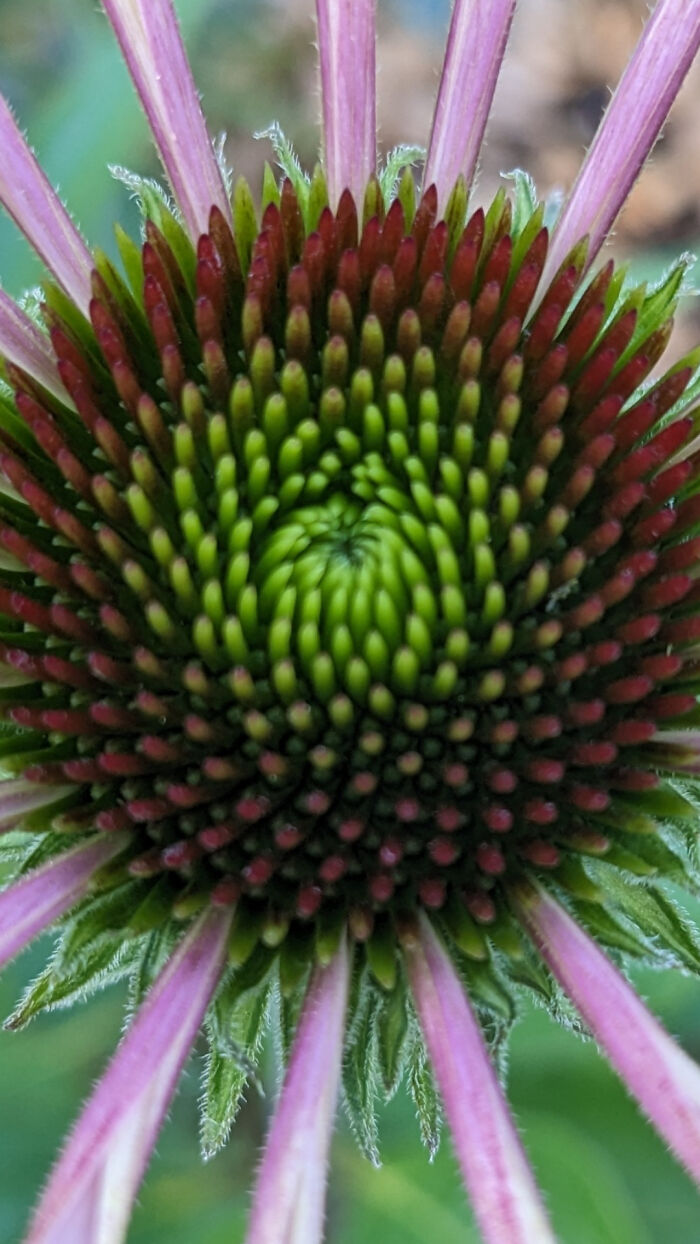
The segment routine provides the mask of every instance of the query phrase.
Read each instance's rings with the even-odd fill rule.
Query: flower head
[[[567,993],[649,1116],[694,1177],[700,1179],[700,1073],[651,1018],[602,949],[697,963],[696,937],[663,890],[664,879],[695,884],[693,823],[698,811],[697,659],[700,445],[693,406],[697,353],[658,373],[686,267],[681,260],[652,293],[594,261],[700,43],[700,3],[660,0],[550,239],[543,207],[524,173],[485,208],[470,204],[471,185],[514,4],[456,0],[422,187],[401,153],[377,172],[374,112],[374,3],[317,0],[325,160],[308,178],[278,128],[271,131],[284,175],[266,174],[259,205],[242,179],[229,186],[210,143],[169,0],[104,0],[179,205],[143,183],[144,243],[119,236],[125,276],[87,247],[43,177],[7,106],[0,107],[0,197],[49,267],[42,329],[2,296],[0,333],[8,383],[0,432],[1,664],[4,716],[0,827],[20,863],[18,879],[0,896],[0,955],[4,961],[50,922],[65,917],[60,951],[9,1022],[15,1026],[110,969],[137,973],[152,986],[58,1162],[30,1227],[29,1242],[118,1240],[190,1044],[204,1019],[213,1042],[205,1095],[205,1148],[223,1141],[258,1053],[271,993],[281,994],[292,1054],[255,1194],[249,1244],[321,1240],[327,1151],[341,1074],[352,1123],[371,1157],[376,1141],[363,1104],[376,1081],[391,1092],[407,1066],[418,1099],[428,1053],[484,1239],[507,1242],[554,1239],[488,1052],[490,996],[529,987]],[[149,975],[155,938],[171,957]]]

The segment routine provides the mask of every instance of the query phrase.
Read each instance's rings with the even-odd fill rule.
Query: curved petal
[[[223,968],[231,912],[210,907],[190,930],[151,989],[88,1102],[49,1179],[26,1238],[26,1244],[121,1244],[124,1237],[132,1204],[185,1061]]]
[[[67,404],[69,400],[59,376],[49,340],[11,298],[0,289],[0,355],[24,371],[43,387]]]
[[[117,854],[128,841],[128,834],[94,838],[60,855],[34,871],[27,874],[0,893],[0,966],[8,962],[41,932],[73,906],[87,891],[93,874]]]
[[[517,0],[455,0],[425,166],[424,189],[435,183],[440,207],[444,211],[456,181],[461,173],[469,185],[474,175]]]
[[[216,205],[230,222],[231,210],[222,175],[208,133],[174,10],[171,0],[103,0],[103,6],[117,36],[130,73],[146,114],[164,167],[191,236],[195,239],[208,231],[211,208]]]
[[[546,891],[523,882],[514,892],[513,900],[518,915],[546,963],[590,1027],[592,1033],[649,1119],[696,1181],[700,1184],[700,1067],[685,1054],[645,1006],[629,984],[594,941]]]
[[[81,310],[87,315],[91,296],[91,275],[93,264],[90,253],[67,211],[54,191],[21,133],[6,101],[0,95],[0,201],[56,279]]]
[[[246,1244],[319,1244],[322,1239],[328,1153],[339,1084],[349,979],[349,959],[346,940],[329,965],[315,969],[306,997],[280,1099],[271,1126],[258,1178]]]
[[[56,802],[76,789],[74,785],[56,786],[35,782],[21,777],[0,781],[0,833],[6,832],[19,824],[24,817]]]
[[[376,133],[375,0],[316,0],[323,111],[324,166],[331,205],[335,208],[344,189],[350,189],[361,217],[366,186],[376,167]]]
[[[618,86],[565,204],[553,235],[541,287],[545,289],[575,244],[585,236],[589,239],[587,263],[591,264],[610,230],[662,128],[671,107],[700,45],[700,0],[659,0]]]
[[[426,916],[421,916],[417,930],[403,938],[408,975],[419,1019],[464,1178],[484,1239],[490,1244],[556,1244],[531,1171],[493,1067],[482,1034],[451,959]]]

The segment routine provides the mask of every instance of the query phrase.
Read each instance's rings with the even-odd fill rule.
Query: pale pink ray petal
[[[7,963],[41,932],[73,906],[87,891],[94,873],[122,850],[128,841],[128,835],[114,835],[92,839],[58,856],[34,871],[27,874],[0,893],[0,965]]]
[[[67,211],[51,186],[24,138],[6,101],[0,95],[0,201],[55,278],[80,309],[87,314],[91,297],[91,274],[93,263],[90,253]]]
[[[526,883],[514,890],[513,902],[517,913],[551,971],[587,1023],[597,1041],[646,1115],[694,1179],[700,1184],[700,1067],[676,1044],[595,942],[548,892]]]
[[[444,211],[456,181],[460,174],[470,183],[474,175],[517,0],[455,0],[425,166],[424,188],[436,184],[440,208]]]
[[[555,1238],[511,1115],[494,1070],[479,1025],[466,996],[455,967],[428,919],[421,915],[419,924],[403,938],[409,980],[419,1019],[463,1175],[486,1244],[555,1244]]]
[[[69,400],[59,376],[50,341],[10,297],[0,290],[0,353],[5,359],[23,370],[43,387],[69,405]]]
[[[231,220],[231,209],[223,179],[207,129],[174,9],[171,0],[103,0],[103,6],[117,36],[130,73],[149,122],[161,159],[193,241],[208,231],[211,208],[216,205],[227,219]]]
[[[19,778],[0,781],[0,833],[6,832],[19,824],[24,817],[58,801],[76,789],[74,785],[55,786],[42,783],[32,782],[20,777]]]
[[[361,213],[367,182],[376,170],[376,72],[375,49],[375,0],[316,0],[322,98],[324,167],[331,206],[335,208],[344,189],[349,189]]]
[[[349,978],[349,958],[347,945],[344,941],[329,966],[315,968],[306,997],[281,1095],[271,1126],[257,1182],[246,1244],[320,1244],[323,1233],[328,1156],[339,1085]]]
[[[124,1238],[133,1201],[184,1064],[223,969],[231,912],[210,907],[190,930],[151,989],[93,1093],[52,1172],[29,1229],[25,1244],[119,1244]]]
[[[575,244],[586,235],[590,239],[586,263],[591,264],[608,234],[660,132],[700,44],[700,0],[659,0],[647,23],[635,52],[628,64],[584,161],[555,228],[543,276],[542,288],[546,288]]]

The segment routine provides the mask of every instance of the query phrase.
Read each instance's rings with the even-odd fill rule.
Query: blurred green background
[[[511,1097],[563,1244],[696,1244],[700,1237],[700,1200],[643,1121],[593,1048],[529,1010],[515,1032],[509,1074]],[[0,88],[9,96],[50,174],[91,240],[109,247],[113,221],[137,227],[128,195],[108,174],[108,161],[146,173],[158,172],[145,125],[106,25],[92,0],[0,0]],[[541,189],[568,184],[637,33],[646,5],[639,0],[523,0],[497,99],[480,189],[486,196],[500,170],[523,164],[534,172]],[[267,150],[250,135],[277,117],[308,163],[317,155],[317,90],[313,49],[312,0],[177,0],[212,132],[227,131],[229,161],[254,181]],[[18,1035],[0,1034],[0,1244],[18,1242],[29,1207],[64,1132],[119,1035],[123,998],[116,991],[70,1014],[56,1013]],[[400,1094],[383,1115],[384,1167],[376,1172],[358,1156],[343,1124],[335,1138],[329,1206],[328,1244],[464,1244],[477,1240],[446,1139],[434,1164],[427,1164],[408,1102]],[[130,1244],[235,1244],[242,1239],[251,1178],[264,1131],[268,1103],[252,1094],[227,1149],[204,1167],[197,1151],[198,1050],[192,1061],[141,1194],[129,1238]],[[700,241],[700,83],[694,74],[617,233],[616,245],[643,275],[658,273],[671,255]],[[382,144],[426,139],[448,9],[447,0],[380,0],[380,120]],[[639,988],[690,1052],[700,1059],[700,985],[678,975],[636,974]],[[0,271],[5,288],[16,294],[39,278],[39,269],[12,225],[0,222]],[[35,947],[0,980],[0,1011],[7,1014],[26,981],[40,969],[48,946]],[[691,300],[678,331],[677,351],[700,336],[697,313]],[[268,1058],[268,1098],[274,1094],[276,1068]]]

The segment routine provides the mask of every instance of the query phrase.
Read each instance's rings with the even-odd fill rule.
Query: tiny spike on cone
[[[422,916],[418,925],[406,931],[403,941],[408,979],[461,1168],[486,1244],[557,1244],[478,1025],[451,959],[428,920]]]

